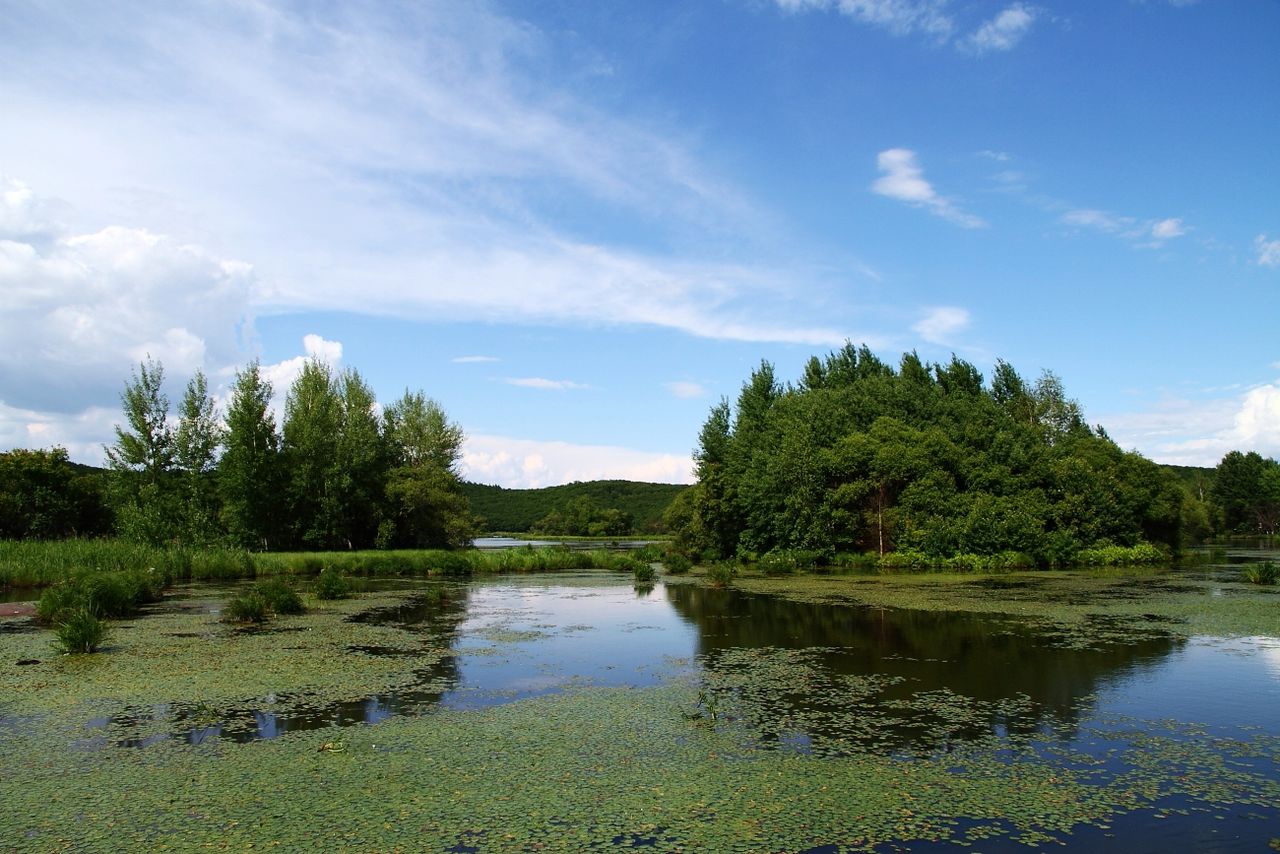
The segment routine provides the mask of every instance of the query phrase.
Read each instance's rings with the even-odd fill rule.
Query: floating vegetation
[[[218,622],[215,610],[225,591],[202,591],[121,625],[110,656],[47,657],[50,631],[0,635],[0,830],[13,850],[243,849],[565,851],[638,846],[659,851],[862,851],[958,844],[1088,845],[1130,820],[1128,842],[1150,821],[1191,828],[1225,815],[1232,833],[1265,847],[1280,819],[1280,735],[1265,714],[1250,728],[1099,714],[1099,694],[1115,675],[1195,643],[1170,640],[1183,602],[1243,605],[1257,628],[1253,602],[1275,603],[1274,595],[1236,582],[1218,597],[1185,578],[1143,577],[1157,591],[1135,597],[1125,576],[1001,576],[1000,586],[969,577],[928,576],[928,585],[885,578],[741,577],[733,590],[713,590],[694,580],[640,602],[631,597],[626,577],[602,572],[555,588],[535,579],[502,586],[436,580],[324,603],[280,621],[287,634],[239,631]],[[571,638],[616,659],[654,642],[611,644],[599,616],[606,600],[637,609],[619,622],[652,630],[660,607],[673,608],[698,637],[650,688],[600,687],[586,679],[530,699],[503,696],[459,710],[439,701],[460,679],[459,655],[529,679],[546,675],[520,657],[532,648],[563,655]],[[1113,647],[1056,649],[1026,640],[1027,624],[1040,631],[1107,632]],[[933,609],[894,613],[851,604],[890,595],[931,600]],[[789,603],[741,592],[763,585],[788,589]],[[538,597],[553,589],[569,606],[555,615]],[[1004,618],[979,616],[982,604],[1004,604]],[[949,615],[939,603],[953,600],[971,606]],[[988,681],[969,668],[985,660]]]

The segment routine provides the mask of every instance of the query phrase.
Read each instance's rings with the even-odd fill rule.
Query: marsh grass
[[[65,613],[54,629],[58,644],[64,651],[72,654],[97,652],[106,636],[106,625],[93,611],[85,607],[80,607]]]
[[[1247,565],[1241,572],[1242,579],[1255,585],[1275,585],[1280,574],[1275,563],[1269,562]]]
[[[688,573],[692,568],[692,561],[683,555],[675,552],[666,552],[661,555],[659,559],[667,573],[671,575],[683,575]]]
[[[656,576],[656,571],[653,564],[647,563],[638,563],[633,570],[633,577],[634,583],[637,587],[646,586],[652,586]]]

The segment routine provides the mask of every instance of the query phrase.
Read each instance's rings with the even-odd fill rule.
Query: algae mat
[[[552,694],[462,712],[426,702],[378,723],[287,732],[268,740],[172,738],[201,717],[217,721],[248,701],[270,699],[272,708],[323,708],[428,682],[441,694],[462,677],[461,648],[495,660],[572,642],[600,648],[605,632],[590,616],[607,603],[661,606],[607,580],[575,582],[572,624],[510,603],[538,600],[538,584],[522,578],[506,603],[501,580],[436,588],[428,600],[406,602],[407,592],[373,594],[278,622],[269,632],[242,633],[219,624],[209,608],[174,609],[116,626],[108,652],[93,657],[51,657],[48,631],[0,635],[0,839],[16,851],[251,850],[451,851],[574,851],[638,847],[660,851],[841,851],[961,845],[980,850],[1066,845],[1088,851],[1109,843],[1135,850],[1180,846],[1257,851],[1280,833],[1280,736],[1274,727],[1145,719],[1100,706],[1099,693],[1144,660],[1066,649],[1060,662],[1099,670],[1059,707],[1036,694],[981,697],[976,688],[931,681],[933,673],[955,673],[958,661],[909,661],[897,676],[876,672],[902,656],[848,673],[838,662],[861,662],[868,649],[820,646],[812,637],[784,646],[797,627],[832,620],[822,631],[837,639],[850,630],[839,605],[725,614],[721,606],[765,607],[754,598],[666,594],[697,633],[688,660],[665,661],[664,677],[649,687],[569,687]],[[946,645],[974,648],[984,637],[972,621],[944,626]],[[631,648],[655,642],[649,616],[618,632]],[[372,611],[405,617],[400,626],[349,620]],[[1239,643],[1237,652],[1193,646],[1209,655],[1258,655]],[[1003,628],[990,640],[992,655],[1011,643]],[[1167,658],[1182,647],[1163,640],[1150,653]],[[546,581],[546,595],[565,595],[558,581]],[[486,605],[482,620],[466,617],[477,603]],[[749,647],[736,633],[769,641]],[[933,630],[917,620],[897,627]]]

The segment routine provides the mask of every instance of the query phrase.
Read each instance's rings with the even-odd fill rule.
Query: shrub
[[[737,566],[732,562],[724,561],[714,563],[707,568],[707,576],[708,580],[713,587],[724,587],[731,583],[737,572]]]
[[[106,635],[106,626],[91,609],[78,607],[65,614],[56,627],[55,632],[59,645],[68,653],[93,653],[99,649]]]
[[[773,577],[792,574],[799,568],[792,552],[776,551],[763,554],[757,562],[757,567],[764,575]]]
[[[350,595],[350,586],[342,574],[333,567],[325,567],[317,577],[314,588],[316,598],[322,600],[334,600],[346,598]]]
[[[255,584],[256,591],[264,600],[267,610],[276,614],[287,615],[301,614],[305,612],[305,608],[297,592],[281,579],[275,578]]]
[[[646,585],[650,586],[653,584],[656,574],[653,564],[640,562],[637,563],[633,570],[634,583],[638,586]]]
[[[250,623],[263,623],[267,618],[269,609],[263,596],[255,589],[250,589],[244,593],[229,600],[223,611],[223,620],[227,622]]]
[[[38,621],[47,625],[54,625],[75,610],[84,608],[84,601],[82,593],[78,586],[72,582],[64,582],[45,589],[36,605],[36,617]]]
[[[692,563],[688,558],[681,554],[674,552],[667,552],[661,556],[660,560],[667,573],[673,575],[682,575],[688,573],[692,567]]]
[[[1242,569],[1242,578],[1248,582],[1260,585],[1271,585],[1277,582],[1278,575],[1277,566],[1269,561],[1259,564],[1250,564]]]

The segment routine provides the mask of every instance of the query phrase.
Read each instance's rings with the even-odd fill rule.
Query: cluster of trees
[[[92,536],[110,532],[112,525],[112,518],[105,505],[101,481],[93,472],[70,462],[65,448],[54,448],[49,450],[17,449],[0,454],[0,539],[58,539],[76,536]]]
[[[1259,453],[1232,451],[1226,455],[1216,468],[1210,489],[1210,511],[1217,514],[1211,521],[1224,533],[1273,535],[1280,532],[1280,462],[1274,459],[1264,458]]]
[[[490,530],[509,532],[550,532],[541,527],[545,519],[557,510],[563,515],[573,502],[585,497],[594,508],[613,509],[632,519],[631,530],[617,533],[659,533],[664,530],[662,516],[676,495],[688,488],[684,485],[611,480],[587,481],[533,489],[511,489],[490,485],[463,483],[463,489],[470,501],[474,512],[486,520]]]
[[[941,558],[962,554],[990,555],[1014,550],[1046,565],[1067,564],[1081,549],[1149,543],[1179,547],[1183,490],[1174,475],[1135,453],[1122,451],[1100,428],[1091,430],[1055,375],[1046,371],[1035,383],[1026,383],[1008,363],[998,362],[989,387],[974,366],[953,357],[949,364],[925,364],[914,352],[903,356],[896,370],[863,347],[848,345],[823,359],[811,358],[798,385],[779,383],[767,361],[751,374],[732,408],[727,400],[714,407],[701,431],[695,458],[698,483],[675,501],[667,517],[681,548],[713,557],[796,549],[829,553],[910,550]]]
[[[116,442],[107,449],[110,497],[120,535],[143,542],[191,544],[227,542],[255,549],[331,549],[458,546],[469,542],[475,526],[455,469],[464,435],[436,402],[411,391],[380,412],[372,391],[354,368],[336,372],[323,362],[309,360],[287,394],[280,430],[269,407],[272,389],[254,361],[237,373],[225,416],[219,417],[202,372],[190,379],[174,420],[163,388],[163,366],[148,359],[136,370],[122,395],[124,424],[116,427]]]
[[[564,506],[553,510],[534,524],[533,529],[539,533],[568,536],[626,536],[634,531],[634,522],[631,514],[616,508],[600,508],[586,495],[573,498]]]

